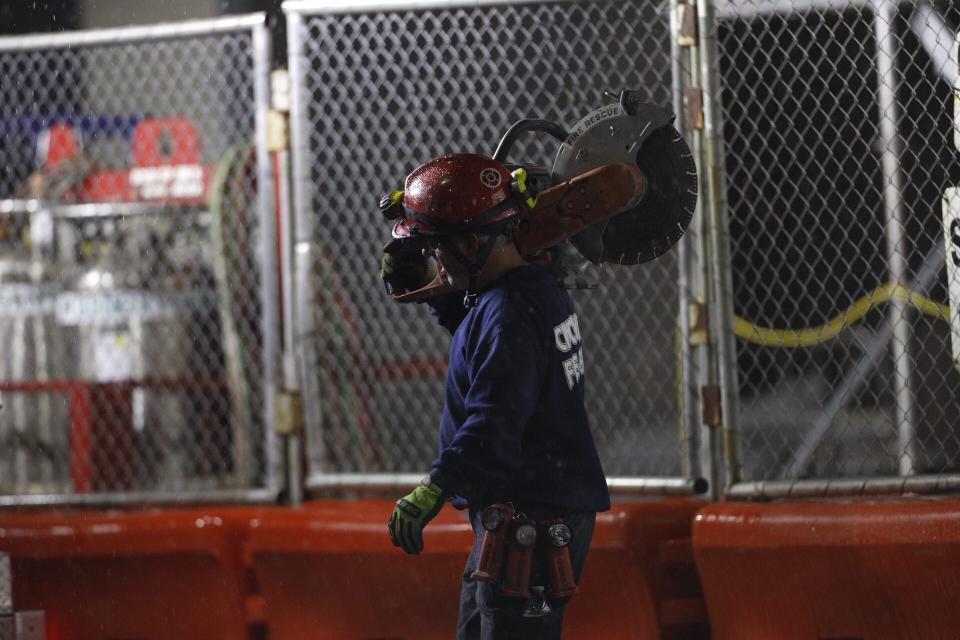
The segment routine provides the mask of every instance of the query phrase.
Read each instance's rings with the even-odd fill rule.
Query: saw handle
[[[493,159],[502,162],[506,162],[507,155],[518,137],[523,133],[530,131],[544,132],[552,136],[561,142],[565,141],[568,135],[567,130],[555,122],[541,119],[523,119],[514,123],[503,136],[494,153]]]

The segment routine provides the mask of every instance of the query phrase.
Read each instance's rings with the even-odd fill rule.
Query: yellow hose
[[[799,329],[779,329],[759,326],[738,316],[734,317],[734,331],[737,336],[749,342],[769,347],[795,348],[812,346],[824,343],[835,337],[843,330],[861,319],[872,309],[884,303],[895,299],[909,304],[924,314],[949,321],[950,315],[949,306],[932,300],[901,285],[887,283],[856,300],[849,308],[826,323],[818,326]]]

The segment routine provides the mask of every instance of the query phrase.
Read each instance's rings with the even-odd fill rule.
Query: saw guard
[[[572,236],[637,206],[645,197],[646,181],[642,172],[633,164],[619,163],[597,167],[581,175],[551,187],[538,196],[536,206],[523,213],[518,220],[515,237],[519,253],[525,258],[561,242]],[[455,291],[456,290],[438,275],[431,283],[420,289],[392,296],[398,302],[418,302]]]
[[[628,163],[640,169],[647,181],[644,200],[618,215],[571,237],[571,242],[584,257],[595,263],[639,264],[660,256],[679,240],[692,219],[697,199],[697,171],[692,155],[683,138],[671,125],[674,114],[657,106],[636,101],[636,92],[624,92],[619,103],[609,104],[590,113],[575,126],[559,149],[552,172],[554,181],[564,180],[598,166],[614,163]]]

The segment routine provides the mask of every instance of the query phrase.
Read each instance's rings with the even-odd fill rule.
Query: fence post
[[[725,460],[725,487],[729,487],[741,480],[741,474],[736,346],[733,329],[732,277],[729,244],[729,222],[727,216],[722,124],[717,46],[717,25],[713,0],[700,0],[697,4],[701,80],[703,91],[704,146],[702,171],[706,173],[707,190],[704,199],[709,245],[710,282],[711,294],[708,299],[710,315],[710,348],[714,350],[716,366],[716,381],[719,385]]]
[[[699,311],[703,309],[704,293],[704,279],[700,277],[703,266],[702,253],[699,249],[702,236],[702,201],[698,198],[693,218],[688,229],[677,245],[678,259],[678,387],[679,417],[681,426],[684,473],[688,478],[709,478],[711,492],[716,492],[721,485],[713,478],[709,431],[702,425],[700,417],[699,390],[703,383],[701,377],[706,370],[705,334]],[[697,42],[685,31],[695,24],[687,18],[693,18],[694,6],[675,0],[671,0],[669,7],[670,17],[673,107],[677,118],[676,127],[685,138],[698,164],[698,182],[703,183],[703,172],[699,169],[701,165],[702,129],[699,125],[699,114],[691,123],[686,106],[685,94],[689,90],[699,93],[697,58]]]
[[[893,29],[897,8],[891,0],[877,0],[874,15],[874,27],[877,40],[877,78],[879,126],[882,148],[882,167],[886,249],[890,283],[896,286],[905,286],[907,282],[907,249],[903,210],[902,194],[904,183],[899,164],[902,153],[902,145],[898,130],[899,112],[896,95],[898,83],[895,60],[896,52]],[[910,347],[911,332],[910,309],[906,302],[895,295],[891,301],[887,321],[893,328],[891,351],[894,366],[895,404],[895,421],[898,437],[898,468],[901,476],[914,474],[916,458],[916,405],[912,382],[913,357]]]
[[[304,348],[304,339],[315,332],[313,316],[310,276],[313,266],[313,252],[312,187],[310,181],[310,133],[312,129],[308,117],[308,101],[310,97],[306,91],[306,74],[309,64],[304,55],[304,23],[302,13],[289,10],[286,14],[290,97],[289,127],[290,137],[292,216],[293,267],[295,310],[292,348],[297,356],[301,397],[319,397],[316,378],[310,373],[317,370],[316,350]],[[317,402],[304,402],[302,407],[305,425],[321,425],[321,418]],[[315,431],[310,447],[311,452],[320,452],[316,459],[325,460],[322,450],[324,444],[321,432]],[[289,449],[287,454],[300,456],[304,440],[299,440]],[[314,465],[308,464],[308,471],[319,471]],[[305,430],[302,439],[308,438]]]
[[[261,23],[253,27],[252,36],[254,66],[255,134],[258,209],[261,227],[261,252],[262,258],[261,295],[263,312],[264,417],[264,457],[266,486],[272,489],[278,488],[280,465],[275,428],[276,411],[275,406],[277,383],[279,379],[280,323],[278,309],[280,298],[277,284],[277,238],[276,217],[274,213],[274,175],[268,147],[268,115],[270,107],[269,82],[271,62],[271,35],[266,24]]]

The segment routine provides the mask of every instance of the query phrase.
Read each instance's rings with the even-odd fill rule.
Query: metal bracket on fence
[[[268,141],[268,151],[273,152],[280,151],[289,149],[289,130],[286,113],[273,109],[268,112],[267,117]]]
[[[279,435],[294,435],[302,433],[304,426],[302,398],[300,392],[280,391],[276,397],[276,411],[275,432]]]
[[[685,3],[678,3],[677,8],[677,20],[679,28],[677,38],[677,44],[682,47],[687,47],[694,46],[697,42],[698,35],[697,30],[697,13],[694,5]]]
[[[271,95],[271,108],[267,115],[267,126],[268,148],[270,152],[285,151],[290,150],[290,136],[288,119],[290,107],[290,82],[288,70],[283,69],[272,70],[270,77]]]
[[[709,312],[706,305],[703,301],[698,301],[689,303],[689,334],[688,341],[691,346],[700,346],[708,344],[710,339]]]
[[[722,408],[721,390],[718,385],[706,385],[701,388],[701,400],[703,416],[702,418],[705,425],[711,427],[717,427],[722,426]]]
[[[704,129],[703,94],[701,87],[686,87],[684,94],[684,124],[688,130],[695,129],[700,130]]]

